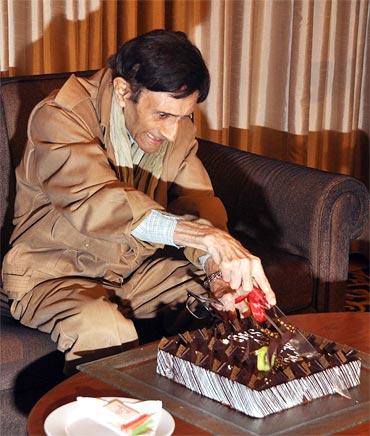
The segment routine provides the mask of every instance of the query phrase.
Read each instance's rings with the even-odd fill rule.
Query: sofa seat
[[[49,335],[27,327],[20,327],[19,323],[11,317],[6,299],[2,294],[1,303],[1,313],[0,330],[1,334],[0,349],[1,372],[0,385],[1,435],[19,435],[26,434],[26,427],[27,417],[31,409],[37,400],[53,386],[64,379],[63,371],[64,357],[62,353],[57,350]]]

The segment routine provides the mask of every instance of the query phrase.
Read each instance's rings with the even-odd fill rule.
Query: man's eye
[[[164,119],[168,118],[169,115],[166,113],[159,113],[159,117],[160,119]]]

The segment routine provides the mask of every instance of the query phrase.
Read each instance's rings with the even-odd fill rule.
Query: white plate
[[[77,401],[73,401],[58,408],[49,414],[44,423],[44,429],[47,436],[112,436],[117,434],[82,414],[80,406]],[[175,422],[172,416],[163,408],[162,411],[159,423],[154,436],[171,436],[175,427]],[[128,403],[139,401],[132,398],[114,397]],[[113,397],[101,397],[104,399],[109,400],[113,399]]]

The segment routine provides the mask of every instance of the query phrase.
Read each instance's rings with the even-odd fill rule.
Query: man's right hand
[[[255,285],[260,288],[266,296],[267,300],[270,305],[276,304],[275,295],[264,272],[260,259],[252,254],[228,233],[212,226],[194,221],[179,220],[176,226],[173,239],[176,244],[182,246],[187,246],[201,249],[210,255],[213,262],[222,273],[223,280],[238,295],[242,295],[251,291]]]

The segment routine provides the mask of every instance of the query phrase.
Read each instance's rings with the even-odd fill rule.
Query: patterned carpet
[[[353,311],[370,312],[370,292],[369,285],[370,281],[369,272],[369,265],[367,261],[361,262],[355,261],[350,264],[349,273],[348,284],[348,288],[345,309],[347,311]]]

